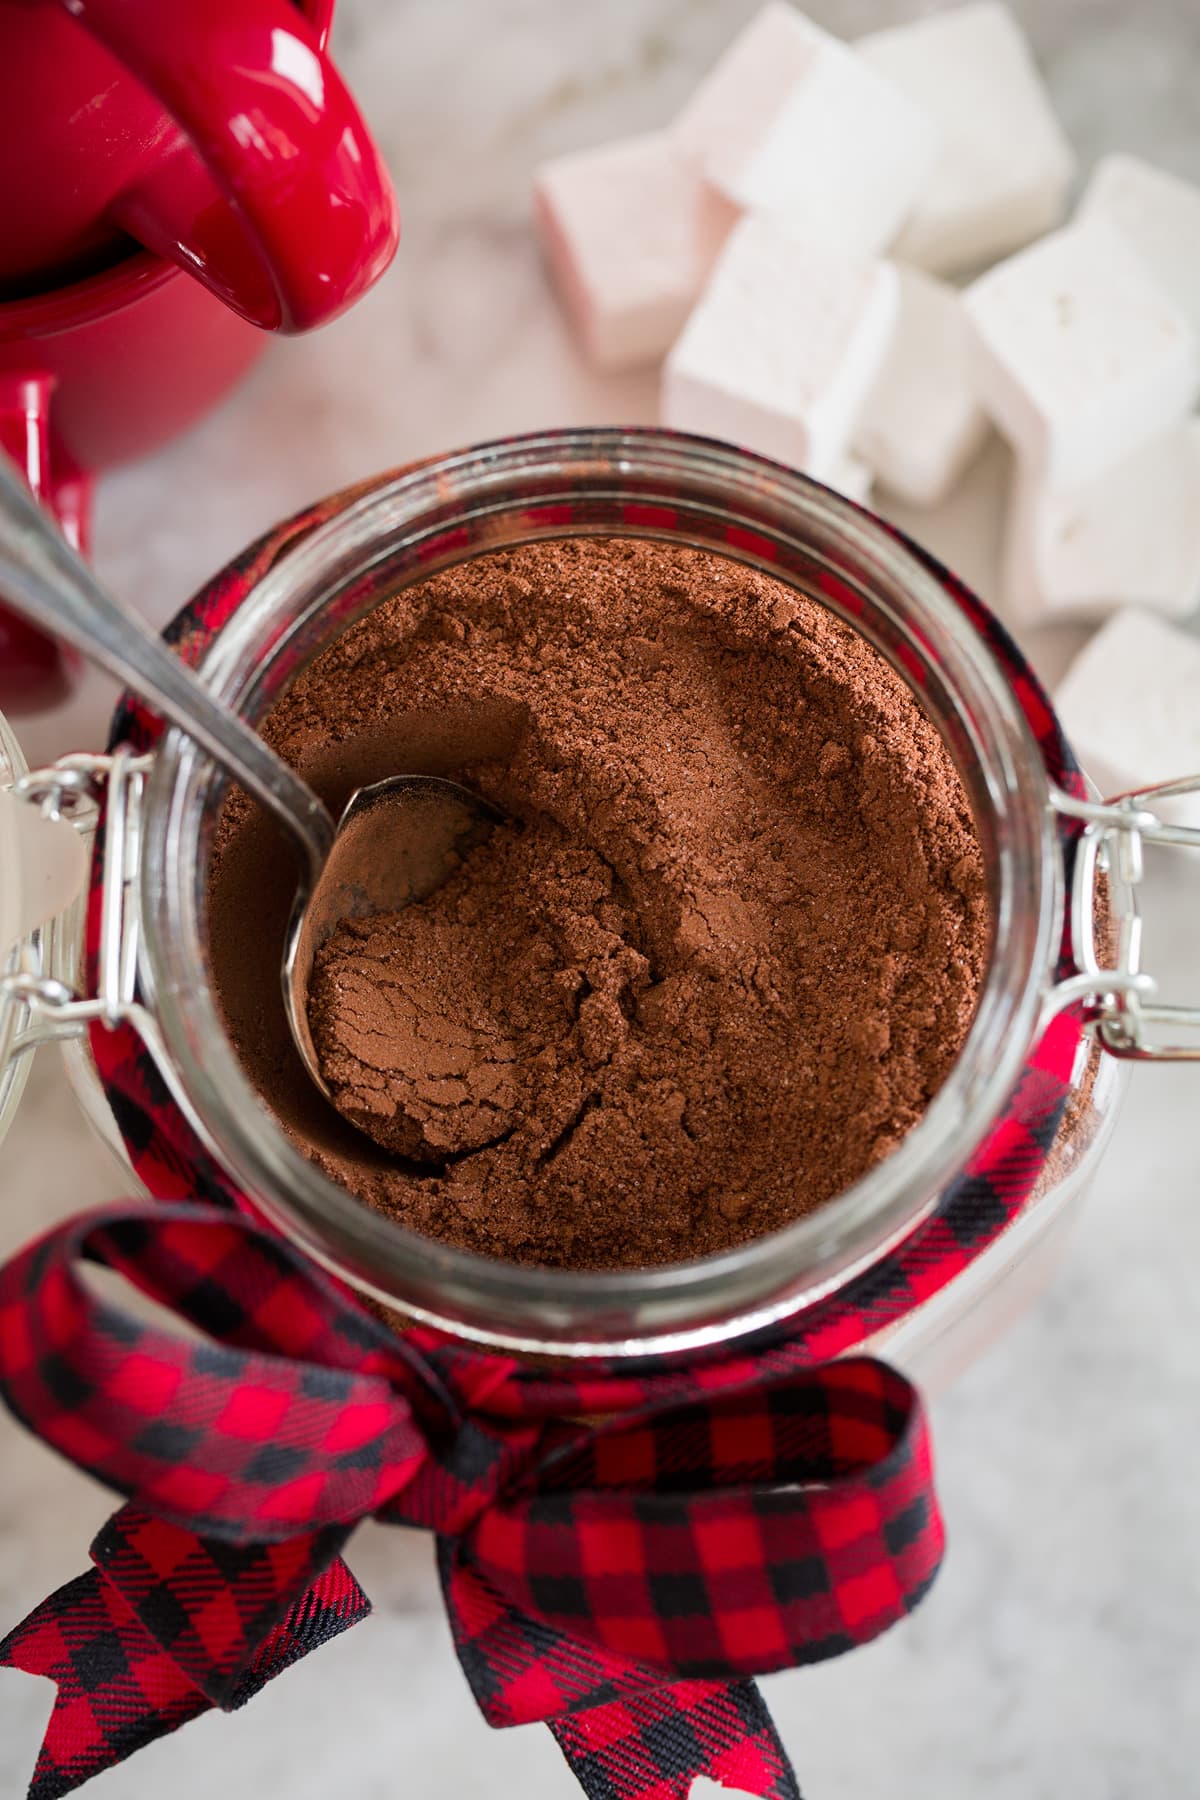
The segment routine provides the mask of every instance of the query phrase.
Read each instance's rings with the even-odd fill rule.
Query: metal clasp
[[[13,792],[49,817],[67,819],[87,838],[95,831],[101,790],[107,790],[100,946],[94,995],[80,990],[79,924],[86,896],[74,903],[68,914],[41,927],[15,954],[6,972],[0,972],[0,1067],[45,1043],[79,1037],[94,1020],[112,1027],[127,1021],[141,1024],[136,985],[139,926],[136,881],[141,839],[141,812],[145,778],[153,760],[122,747],[110,755],[73,754],[48,767],[31,771],[14,783]]]
[[[1143,968],[1143,932],[1136,894],[1145,872],[1145,847],[1151,844],[1200,850],[1200,828],[1171,824],[1154,809],[1154,802],[1200,791],[1200,775],[1139,789],[1105,802],[1082,801],[1055,789],[1051,798],[1056,812],[1084,825],[1077,847],[1071,895],[1071,935],[1078,974],[1054,988],[1048,1000],[1053,1011],[1084,1002],[1089,1027],[1113,1056],[1134,1060],[1200,1060],[1200,1008],[1159,1001],[1157,980]],[[1100,875],[1106,876],[1108,903],[1115,930],[1114,955],[1106,962],[1096,944],[1095,906]],[[1190,1041],[1173,1036],[1179,1032],[1196,1034]]]

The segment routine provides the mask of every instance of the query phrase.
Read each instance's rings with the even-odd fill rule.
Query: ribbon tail
[[[34,1610],[0,1645],[0,1664],[54,1680],[59,1691],[28,1792],[28,1800],[58,1800],[86,1781],[210,1709],[210,1702],[146,1633],[113,1588],[94,1569],[62,1587]]]
[[[664,1679],[662,1673],[568,1634],[509,1605],[467,1560],[461,1543],[441,1537],[438,1548],[444,1595],[460,1662],[480,1708],[491,1725],[502,1727],[544,1719],[588,1800],[688,1800],[694,1780],[702,1776],[760,1800],[801,1800],[796,1778],[760,1692],[750,1679]]]
[[[760,1800],[801,1800],[795,1774],[761,1694],[754,1682],[685,1681],[631,1695],[611,1703],[549,1720],[549,1728],[588,1800],[686,1800],[699,1776]]]
[[[371,1607],[338,1553],[351,1533],[348,1526],[333,1527],[278,1543],[233,1545],[200,1537],[129,1504],[111,1518],[92,1543],[92,1560],[155,1645],[167,1652],[193,1686],[224,1711],[236,1710],[281,1670],[366,1615]]]
[[[0,1665],[54,1680],[59,1691],[28,1793],[28,1800],[56,1800],[207,1711],[214,1705],[149,1631],[111,1582],[95,1568],[54,1593],[0,1644]],[[291,1664],[359,1621],[371,1608],[344,1564],[338,1559],[328,1566],[269,1632],[223,1704],[229,1710],[244,1703]]]

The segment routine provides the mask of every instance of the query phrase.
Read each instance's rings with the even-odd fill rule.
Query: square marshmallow
[[[1080,204],[1080,219],[1103,218],[1120,231],[1142,258],[1200,337],[1200,188],[1132,157],[1112,154],[1099,164]]]
[[[700,163],[711,182],[741,209],[777,212],[816,244],[852,254],[874,255],[891,244],[917,197],[937,155],[937,130],[926,113],[869,68],[853,51],[789,6],[775,3],[759,14],[729,49],[675,122],[674,137]]]
[[[1090,640],[1068,671],[1054,698],[1060,721],[1084,769],[1105,797],[1113,797],[1139,787],[1200,773],[1200,641],[1152,615],[1132,609],[1118,613]],[[1199,793],[1160,803],[1163,814],[1179,822],[1200,827]]]
[[[664,365],[662,423],[678,429],[724,438],[828,481],[837,475],[867,396],[886,355],[896,317],[898,284],[895,270],[885,263],[821,253],[768,215],[750,215],[735,228],[707,289]]]
[[[736,217],[735,209],[709,186],[664,132],[619,142],[556,159],[542,166],[535,181],[535,214],[548,261],[569,316],[591,361],[602,370],[619,371],[656,362],[666,353],[686,319]]]
[[[828,478],[826,485],[853,502],[864,507],[869,504],[874,483],[874,474],[871,468],[857,456],[850,454],[843,458]]]
[[[675,119],[671,132],[682,151],[696,162],[725,172],[738,169],[752,158],[767,123],[774,120],[809,72],[814,58],[813,28],[787,0],[770,0],[727,48]]]
[[[982,403],[1028,463],[1054,486],[1077,485],[1098,476],[1186,415],[1200,390],[1200,348],[1188,322],[1114,227],[1099,219],[1073,225],[1045,239],[981,277],[963,296],[973,335],[976,367]]]
[[[938,274],[959,273],[1008,254],[1055,226],[1063,215],[1075,166],[1073,153],[1055,117],[1022,31],[1007,7],[985,0],[869,35],[856,46],[869,65],[927,110],[941,131],[938,161],[893,250],[898,257]]]
[[[1200,420],[1176,426],[1094,481],[1074,489],[1047,489],[1025,471],[1018,472],[1010,507],[1005,554],[1005,595],[1014,622],[1031,624],[1103,618],[1120,607],[1134,605],[1182,618],[1200,601]]]
[[[947,495],[984,439],[988,422],[976,395],[968,328],[958,292],[916,270],[900,267],[898,324],[883,372],[869,400],[854,443],[857,452],[887,489],[915,505],[935,506]]]

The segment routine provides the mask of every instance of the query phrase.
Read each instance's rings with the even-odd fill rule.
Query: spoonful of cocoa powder
[[[309,1014],[322,1075],[341,1114],[386,1148],[412,1160],[439,1160],[499,1143],[513,1127],[521,1097],[518,1051],[510,1025],[495,1004],[500,979],[491,939],[464,929],[439,906],[439,916],[421,925],[401,914],[344,923],[319,953],[309,991]]]
[[[452,1148],[469,1149],[495,1139],[495,1128],[474,1142],[444,1144],[436,1127],[440,1114],[425,1087],[431,1080],[461,1081],[474,1064],[467,1042],[485,1010],[472,969],[479,955],[460,934],[457,958],[448,943],[447,979],[433,986],[437,952],[421,929],[413,930],[403,911],[428,900],[505,818],[500,809],[457,782],[431,775],[398,775],[355,791],[344,809],[326,860],[312,889],[298,891],[289,924],[283,966],[284,1000],[293,1037],[313,1080],[354,1124],[388,1148],[412,1158],[440,1159]],[[374,947],[359,956],[356,975],[334,980],[338,1003],[334,1008],[327,970],[337,965],[337,945],[365,934]],[[325,1017],[337,1016],[332,1044],[316,1039],[316,970],[324,968]],[[397,931],[401,940],[385,973],[382,944]],[[345,1055],[356,1070],[344,1105]],[[370,1105],[354,1098],[364,1078],[373,1091]],[[415,958],[411,980],[403,976],[405,950]],[[441,1105],[454,1107],[456,1088],[444,1088]],[[442,1002],[450,1008],[443,1023],[435,1012]],[[463,986],[448,977],[456,963]],[[472,1005],[469,995],[473,980],[477,997]]]
[[[648,960],[625,939],[633,924],[610,905],[605,926],[592,910],[610,893],[611,876],[597,857],[570,846],[550,820],[499,824],[426,899],[397,913],[341,922],[317,953],[309,986],[309,1021],[323,1081],[341,1114],[386,1149],[415,1161],[444,1161],[501,1144],[534,1113],[549,1119],[552,1146],[599,1093],[594,1085],[570,1094],[564,1123],[559,1124],[556,1079],[568,1064],[600,1071],[629,1032],[629,1016],[650,979]]]

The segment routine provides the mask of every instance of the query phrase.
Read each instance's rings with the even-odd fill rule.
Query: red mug
[[[332,0],[97,0],[0,0],[0,301],[52,290],[129,253],[129,238],[184,268],[225,303],[264,329],[301,332],[335,316],[368,289],[389,262],[398,237],[395,203],[388,177],[365,124],[325,51]]]
[[[266,338],[173,265],[142,251],[97,276],[48,294],[0,305],[0,446],[23,468],[34,492],[55,512],[67,537],[86,551],[92,471],[145,454],[195,422],[231,388],[265,347]],[[0,607],[0,710],[16,713],[43,709],[67,692],[70,673],[58,646]]]
[[[243,318],[266,328],[297,331],[331,318],[358,297],[387,266],[398,238],[394,195],[367,130],[325,52],[333,0],[139,0],[0,0],[0,448],[14,458],[73,543],[86,550],[92,472],[150,451],[200,418],[238,379],[263,347]],[[61,649],[0,608],[0,707],[13,713],[42,709],[67,691],[70,671]]]

